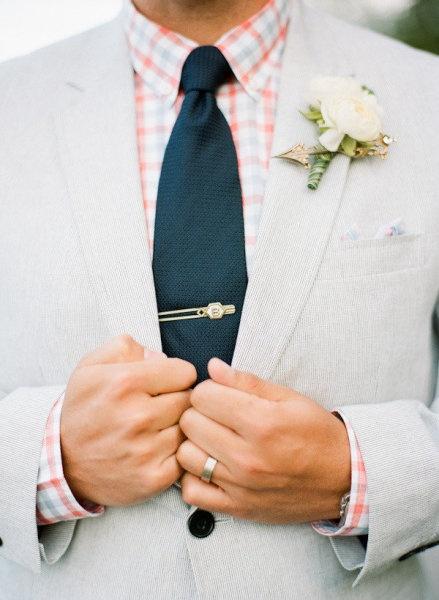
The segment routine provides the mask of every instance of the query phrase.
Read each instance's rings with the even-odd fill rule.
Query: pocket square
[[[367,239],[384,239],[388,237],[400,236],[408,233],[406,230],[405,224],[402,218],[398,218],[391,222],[382,225],[381,224],[373,238],[364,237],[359,226],[355,223],[354,223],[348,227],[341,237],[341,241],[355,241]]]
[[[355,223],[354,223],[345,231],[341,237],[342,242],[343,241],[355,241],[361,239],[361,232],[357,224]]]
[[[406,233],[406,230],[404,222],[401,217],[388,224],[380,226],[380,227],[375,235],[374,239],[382,239],[388,237],[403,235]]]

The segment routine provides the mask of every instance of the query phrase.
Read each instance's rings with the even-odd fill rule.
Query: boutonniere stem
[[[322,178],[334,156],[334,153],[325,153],[323,154],[316,154],[312,164],[308,178],[308,188],[312,190],[317,190],[318,187]]]

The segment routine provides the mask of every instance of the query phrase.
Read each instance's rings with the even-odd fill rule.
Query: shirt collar
[[[243,23],[224,34],[215,44],[223,53],[230,65],[236,78],[250,96],[257,100],[265,86],[272,72],[274,64],[282,52],[289,13],[289,0],[270,0],[259,12]],[[125,0],[124,11],[125,25],[133,68],[154,93],[163,97],[166,102],[173,105],[178,94],[182,67],[189,53],[196,47],[197,43],[153,22],[138,12],[130,0]]]

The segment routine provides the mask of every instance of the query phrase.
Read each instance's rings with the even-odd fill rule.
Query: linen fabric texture
[[[186,525],[189,511],[174,486],[149,502],[133,507],[107,510],[98,518],[41,527],[38,535],[35,519],[35,489],[44,429],[51,407],[81,355],[114,335],[127,331],[143,345],[160,350],[160,335],[138,172],[132,68],[120,19],[26,58],[10,62],[0,67],[0,128],[7,143],[0,146],[0,181],[2,212],[0,225],[1,331],[0,473],[8,485],[0,488],[0,580],[4,599],[37,600],[54,595],[61,600],[77,598],[144,597],[188,599],[307,598],[320,600],[391,598],[406,600],[434,598],[434,590],[425,589],[418,553],[401,563],[400,557],[438,541],[439,421],[436,397],[438,356],[439,205],[435,175],[439,167],[436,145],[439,59],[337,20],[295,1],[291,3],[291,25],[285,47],[272,155],[299,141],[313,145],[315,128],[297,112],[305,103],[310,78],[318,74],[352,75],[375,90],[386,111],[386,129],[398,139],[388,161],[368,160],[353,162],[341,155],[333,161],[317,193],[306,190],[306,172],[277,159],[271,159],[261,222],[232,365],[304,392],[330,409],[340,407],[353,426],[367,470],[370,516],[367,550],[356,537],[327,539],[306,524],[274,526],[252,523],[217,513],[214,533],[202,541],[191,536]],[[379,224],[402,216],[412,233],[380,240],[340,241],[347,225],[357,221],[371,238]]]

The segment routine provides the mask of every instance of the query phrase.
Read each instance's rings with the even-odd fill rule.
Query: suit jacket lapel
[[[68,107],[55,116],[60,148],[60,158],[68,185],[72,209],[91,279],[111,335],[129,333],[146,346],[156,349],[161,347],[156,302],[139,173],[136,138],[133,76],[121,19],[117,19],[90,51],[91,59],[87,67],[65,79],[70,99]],[[236,367],[253,371],[263,377],[270,376],[298,320],[318,270],[339,205],[350,160],[340,156],[334,160],[317,193],[306,188],[306,172],[300,167],[275,158],[271,160],[263,212],[233,362]],[[312,145],[315,141],[315,127],[298,113],[305,104],[310,79],[317,74],[349,75],[351,71],[334,42],[325,15],[303,7],[299,0],[293,0],[289,31],[284,54],[273,149],[273,156],[299,141]]]
[[[270,377],[297,323],[313,284],[327,244],[339,206],[349,166],[349,158],[337,155],[316,192],[307,189],[307,172],[300,166],[275,158],[271,160],[262,217],[233,362],[236,368],[252,371],[264,378]],[[349,68],[331,38],[329,25],[325,21],[325,16],[301,5],[299,0],[294,0],[284,55],[272,155],[285,151],[295,143],[302,142],[312,147],[316,140],[316,128],[298,112],[306,107],[309,82],[315,75],[350,75]]]
[[[58,131],[61,161],[67,181],[73,214],[92,282],[101,305],[111,336],[127,332],[146,346],[156,349],[161,347],[155,296],[142,197],[137,153],[133,75],[121,22],[118,18],[106,31],[108,38],[96,40],[96,46],[90,49],[90,64],[79,73],[70,74],[67,84],[72,96],[69,106],[55,117]]]

